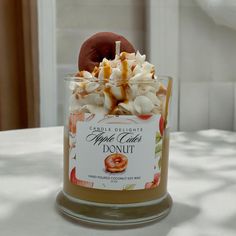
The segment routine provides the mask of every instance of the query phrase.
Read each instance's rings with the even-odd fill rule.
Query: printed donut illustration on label
[[[117,173],[125,171],[127,167],[128,163],[128,158],[124,155],[120,153],[115,153],[106,157],[104,161],[105,166],[105,170],[111,173]]]

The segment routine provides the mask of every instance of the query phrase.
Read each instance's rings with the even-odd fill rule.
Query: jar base
[[[163,219],[170,212],[172,204],[172,198],[168,193],[164,196],[156,200],[145,202],[140,203],[124,204],[109,204],[92,202],[78,199],[70,196],[64,192],[60,191],[57,196],[56,203],[57,209],[65,215],[80,222],[85,223],[94,224],[102,226],[132,226],[146,224]]]

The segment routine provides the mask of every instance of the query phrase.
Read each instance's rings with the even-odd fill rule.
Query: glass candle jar
[[[105,84],[87,84],[75,77],[65,79],[66,96],[65,101],[64,152],[64,181],[63,190],[57,195],[57,207],[65,214],[81,221],[106,225],[133,225],[145,223],[161,219],[169,213],[172,203],[171,198],[167,191],[168,162],[169,148],[169,112],[172,81],[171,77],[159,77],[155,80],[149,81],[140,81],[135,83],[127,82],[107,88]],[[103,93],[102,102],[111,108],[109,114],[104,113],[104,108],[100,104],[99,92]],[[90,96],[84,95],[82,87],[88,90],[94,86],[97,92]],[[113,100],[120,93],[116,90],[121,90],[120,94],[124,95],[123,99]],[[76,103],[82,104],[83,108],[78,111]],[[138,98],[133,95],[135,90],[140,92]],[[147,102],[151,100],[153,104]]]

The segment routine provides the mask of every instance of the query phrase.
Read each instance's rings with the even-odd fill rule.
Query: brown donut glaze
[[[100,32],[95,34],[86,40],[81,47],[79,55],[78,64],[79,70],[85,70],[91,72],[93,71],[94,67],[99,65],[99,61],[100,62],[105,58],[110,59],[114,59],[115,55],[115,42],[117,41],[121,41],[121,46],[120,51],[122,52],[124,51],[130,53],[135,52],[135,50],[131,43],[126,39],[122,36],[111,32]]]

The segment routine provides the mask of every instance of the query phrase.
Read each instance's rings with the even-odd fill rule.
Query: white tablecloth
[[[124,236],[129,235],[144,236],[186,236],[236,236],[236,133],[216,130],[201,131],[193,133],[172,133],[171,140],[169,178],[168,189],[174,200],[174,204],[170,215],[161,221],[148,226],[134,229],[108,230],[87,227],[65,220],[55,209],[55,196],[62,186],[62,149],[63,130],[61,127],[45,128],[0,132],[0,236],[64,236],[71,235],[90,236],[94,235],[101,236]]]

